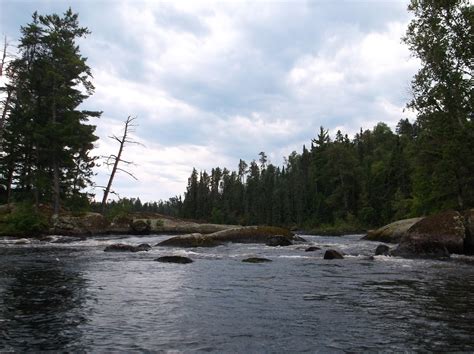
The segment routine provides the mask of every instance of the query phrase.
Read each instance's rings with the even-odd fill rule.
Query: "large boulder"
[[[470,209],[465,212],[464,215],[465,227],[465,231],[466,235],[464,243],[464,251],[465,253],[470,255],[474,254],[474,209]]]
[[[335,259],[342,259],[344,258],[342,254],[336,250],[330,249],[331,250],[327,250],[324,255],[324,259],[330,260]]]
[[[276,236],[280,236],[289,240],[292,240],[294,237],[293,233],[289,230],[277,227],[263,226],[249,226],[243,227],[230,229],[221,231],[208,235],[210,237],[221,242],[246,243],[267,243],[268,241]]]
[[[156,246],[161,246],[182,247],[186,248],[189,247],[214,247],[223,243],[208,236],[197,233],[192,234],[176,236],[158,243]]]
[[[448,211],[424,218],[412,226],[401,239],[398,248],[391,253],[394,255],[410,258],[415,257],[432,257],[437,258],[449,256],[449,253],[463,253],[464,249],[465,233],[465,229],[462,215],[456,211]]]
[[[412,226],[424,218],[418,218],[404,219],[389,224],[375,230],[369,230],[366,236],[363,237],[364,240],[376,241],[390,243],[398,243],[400,240]]]

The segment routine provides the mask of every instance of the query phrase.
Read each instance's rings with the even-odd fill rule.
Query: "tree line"
[[[417,113],[416,121],[400,120],[394,133],[385,123],[380,123],[371,130],[362,130],[352,139],[338,131],[332,141],[327,131],[322,127],[308,149],[304,145],[302,153],[293,152],[281,168],[268,163],[264,152],[260,153],[260,159],[249,164],[241,160],[236,172],[215,167],[210,173],[193,171],[189,179],[181,209],[181,216],[223,222],[250,224],[262,223],[282,225],[317,226],[328,224],[341,224],[355,227],[379,225],[396,219],[428,214],[447,209],[462,210],[474,206],[474,81],[472,76],[474,67],[474,7],[468,0],[411,0],[408,10],[414,15],[403,40],[421,63],[421,68],[412,81],[412,100],[406,105]]]
[[[235,171],[215,166],[210,172],[193,169],[183,198],[177,196],[165,202],[142,204],[139,199],[122,199],[105,206],[114,174],[120,170],[121,152],[125,143],[132,143],[125,128],[123,137],[113,137],[120,143],[119,152],[107,161],[114,166],[101,208],[86,189],[93,184],[93,169],[99,158],[93,155],[93,147],[98,138],[89,119],[100,117],[101,112],[81,109],[81,105],[94,91],[91,72],[85,57],[81,55],[77,41],[90,33],[78,24],[78,16],[69,9],[63,16],[34,14],[31,22],[22,28],[17,55],[6,65],[6,43],[0,68],[0,74],[8,78],[2,88],[2,115],[0,121],[0,202],[25,202],[36,206],[50,205],[55,214],[62,209],[107,211],[116,208],[132,211],[149,211],[195,219],[226,223],[286,225],[309,227],[332,224],[366,227],[405,217],[432,213],[444,209],[465,209],[474,206],[474,81],[472,76],[474,63],[474,6],[467,0],[411,0],[408,10],[414,15],[403,40],[422,65],[412,81],[412,100],[406,105],[417,113],[416,121],[400,120],[394,132],[383,122],[368,130],[361,130],[351,138],[339,131],[333,136],[323,127],[300,153],[292,152],[281,167],[270,164],[264,151],[252,162],[240,161]]]

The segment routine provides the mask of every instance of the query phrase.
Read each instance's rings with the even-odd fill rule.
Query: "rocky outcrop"
[[[259,263],[272,262],[272,260],[265,258],[255,257],[251,257],[249,258],[243,259],[242,262],[249,263]]]
[[[294,236],[289,230],[277,227],[263,226],[247,226],[220,231],[209,235],[209,236],[216,240],[223,242],[244,243],[266,243],[270,239],[279,236],[287,238],[288,240],[292,240]]]
[[[130,223],[130,227],[132,231],[136,234],[149,234],[151,230],[151,223],[148,219],[147,221],[143,220],[135,220]]]
[[[59,215],[54,215],[51,220],[52,226],[50,233],[54,234],[69,235],[83,235],[102,234],[109,228],[110,224],[104,216],[98,213],[89,212],[78,215],[73,215],[65,214]]]
[[[453,211],[448,211],[427,217],[412,226],[401,239],[398,247],[391,254],[408,258],[427,257],[441,258],[449,256],[450,253],[463,253],[466,234],[462,216],[459,212]]]
[[[83,213],[79,215],[71,215],[69,212],[58,216],[52,216],[50,234],[57,234],[73,236],[81,236],[107,234],[134,234],[138,235],[157,234],[189,234],[193,233],[208,234],[229,229],[239,227],[234,225],[202,224],[154,213],[132,213],[118,216],[110,221],[105,217],[98,213]]]
[[[258,226],[249,226],[247,227],[241,227],[224,230],[207,235],[195,234],[177,236],[161,242],[156,245],[159,246],[188,247],[211,247],[230,242],[235,243],[265,243],[276,236],[282,237],[291,241],[293,234],[288,230],[276,227]]]
[[[156,233],[191,234],[193,233],[208,234],[237,227],[236,225],[204,224],[184,220],[151,213],[143,213],[139,214],[130,214],[132,225],[135,223],[145,223],[149,226],[148,233]]]
[[[267,240],[265,244],[268,246],[276,247],[279,246],[289,246],[293,244],[288,238],[280,235],[276,235],[278,236],[271,237],[271,238]]]
[[[155,261],[163,263],[173,263],[184,264],[188,264],[193,262],[193,260],[187,257],[182,256],[178,256],[174,255],[175,256],[163,256],[156,259],[155,260]]]
[[[423,219],[422,217],[419,218],[403,219],[384,226],[378,229],[368,231],[367,235],[362,238],[365,240],[376,241],[390,243],[398,243],[400,240],[412,226]]]
[[[194,234],[182,235],[178,236],[162,241],[155,246],[163,246],[182,247],[186,248],[191,247],[214,247],[222,244],[222,242],[214,239],[208,235],[205,236],[199,233],[192,233]]]
[[[324,255],[324,259],[330,260],[335,259],[342,259],[344,258],[342,254],[339,252],[335,250],[329,249],[331,250],[327,250]]]
[[[104,252],[132,252],[149,251],[152,247],[148,244],[141,244],[137,246],[127,244],[117,243],[119,244],[114,244],[107,246],[104,250]]]
[[[390,248],[386,245],[381,244],[380,246],[379,244],[375,250],[375,255],[379,255],[388,256],[390,252]]]

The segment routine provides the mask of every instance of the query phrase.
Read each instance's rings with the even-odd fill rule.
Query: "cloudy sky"
[[[19,28],[30,21],[32,13],[37,9],[40,14],[63,13],[70,5],[79,15],[80,24],[89,28],[93,34],[80,42],[81,52],[87,57],[94,76],[95,94],[87,100],[85,107],[103,111],[103,117],[94,121],[100,138],[95,153],[103,156],[118,149],[108,135],[120,133],[127,115],[137,116],[138,127],[133,137],[144,146],[129,146],[124,156],[138,164],[132,168],[139,181],[134,181],[125,174],[117,176],[114,188],[123,197],[139,196],[142,201],[165,199],[183,192],[193,167],[202,170],[218,166],[235,169],[240,158],[249,161],[257,158],[260,151],[265,151],[271,162],[278,164],[294,150],[300,152],[303,144],[308,145],[322,125],[333,134],[339,129],[352,135],[361,128],[371,128],[381,120],[394,127],[399,119],[412,116],[402,110],[410,96],[409,83],[419,65],[400,40],[410,19],[406,1],[364,0],[218,1],[114,1],[110,0],[48,1],[0,0],[0,33],[13,42],[20,37]],[[106,184],[107,168],[97,168],[96,184]]]

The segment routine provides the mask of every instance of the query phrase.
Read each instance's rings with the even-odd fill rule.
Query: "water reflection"
[[[363,287],[372,294],[369,301],[361,306],[368,307],[375,307],[377,316],[383,319],[385,323],[390,324],[391,334],[394,338],[398,337],[410,346],[412,350],[442,351],[447,348],[453,351],[462,351],[474,345],[474,339],[472,335],[472,325],[474,321],[474,299],[471,295],[474,291],[474,274],[467,268],[463,269],[458,265],[444,263],[442,268],[438,269],[431,264],[426,264],[423,274],[416,272],[392,275],[392,279],[372,280],[364,282]],[[403,345],[398,349],[403,350]],[[392,325],[396,323],[396,328]]]
[[[86,282],[81,274],[80,265],[76,259],[74,265],[68,263],[68,251],[61,251],[62,258],[67,261],[57,259],[53,250],[31,248],[27,259],[13,252],[1,251],[2,264],[0,290],[1,288],[0,333],[0,350],[52,350],[72,348],[72,344],[81,336],[80,325],[86,321],[81,309],[84,303],[86,291]]]

